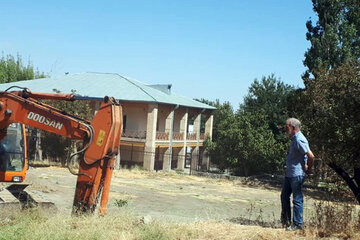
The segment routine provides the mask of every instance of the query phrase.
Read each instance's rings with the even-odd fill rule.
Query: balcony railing
[[[187,136],[187,140],[197,140],[197,136],[196,133],[188,133]],[[200,133],[200,140],[205,140],[209,134],[207,133]]]
[[[173,133],[173,140],[183,140],[184,139],[183,135],[184,137],[184,133],[180,133],[176,132],[177,133]]]
[[[197,138],[196,133],[187,133],[187,140],[197,140]]]
[[[142,139],[146,139],[146,131],[132,130],[131,130],[125,129],[127,130],[123,130],[122,135],[122,137],[133,138]]]
[[[146,139],[146,131],[133,130],[125,129],[127,130],[123,130],[122,137],[140,139]],[[156,140],[158,140],[169,141],[170,139],[169,133],[167,132],[156,132]],[[184,133],[174,132],[173,135],[173,140],[177,141],[181,141],[184,140]],[[186,138],[188,140],[197,140],[197,138],[196,133],[187,133]],[[209,135],[207,134],[201,133],[200,135],[200,139],[203,140]]]
[[[169,133],[161,132],[156,132],[156,140],[169,140]]]
[[[162,132],[157,132],[156,135],[156,140],[170,140],[170,133],[166,132],[168,133]],[[173,133],[173,140],[177,140],[179,141],[183,140],[184,133],[180,133],[177,132]]]

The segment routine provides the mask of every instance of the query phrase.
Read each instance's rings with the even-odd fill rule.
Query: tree
[[[204,144],[207,149],[208,149],[211,156],[211,161],[219,167],[222,171],[230,167],[233,158],[231,148],[227,147],[231,144],[231,140],[228,135],[229,135],[228,131],[231,129],[235,129],[235,118],[232,106],[228,101],[221,105],[218,100],[214,103],[210,103],[218,109],[214,112],[213,123],[213,130],[212,141],[206,140]]]
[[[77,146],[77,142],[68,138],[51,133],[45,131],[41,131],[43,132],[42,136],[41,147],[47,157],[60,162],[62,166],[66,166],[66,161],[71,153],[75,152],[78,147],[82,148],[82,146]],[[90,121],[93,116],[93,112],[91,109],[90,102],[85,100],[72,102],[70,101],[63,101],[47,100],[43,102],[59,109],[62,111],[80,118],[85,119]],[[76,95],[76,91],[72,90],[72,94]],[[57,93],[61,92],[55,89],[53,91]]]
[[[312,147],[317,156],[328,164],[339,176],[343,178],[360,204],[360,148],[359,144],[360,140],[360,63],[355,65],[348,64],[333,68],[329,73],[324,73],[317,76],[316,80],[310,83],[306,92],[307,97],[311,99],[309,108],[305,110],[310,134],[309,137]]]
[[[311,47],[306,51],[305,55],[304,64],[308,69],[303,76],[306,87],[311,79],[310,80],[311,74],[316,78],[320,74],[319,71],[327,71],[344,63],[353,63],[360,59],[360,5],[358,1],[344,0],[312,0],[314,10],[317,14],[319,19],[314,26],[310,19],[306,24],[308,31],[306,35],[307,40],[311,42]]]
[[[265,136],[274,139],[274,145],[277,149],[270,146],[272,152],[271,159],[269,158],[263,163],[269,168],[264,170],[267,172],[279,172],[283,170],[284,163],[288,144],[288,139],[284,133],[284,124],[289,115],[289,97],[295,89],[291,86],[283,83],[273,75],[266,77],[262,77],[261,81],[255,79],[249,88],[248,94],[244,99],[244,103],[239,107],[242,111],[256,117],[257,116],[264,118],[262,124],[267,127],[263,128],[255,125],[253,127],[261,128]],[[272,135],[266,135],[267,130],[271,131]]]
[[[267,77],[262,77],[261,81],[255,79],[249,88],[248,94],[244,99],[244,103],[240,105],[240,109],[250,113],[256,114],[260,111],[264,113],[266,117],[266,121],[274,135],[278,140],[283,140],[284,134],[283,135],[284,124],[288,116],[287,108],[288,106],[288,100],[289,94],[295,89],[289,85],[285,84],[279,80],[278,80],[273,74]]]
[[[222,117],[220,122],[216,125],[214,123],[214,128],[213,141],[207,141],[205,144],[211,156],[212,161],[219,166],[220,170],[229,169],[236,175],[246,176],[263,173],[272,173],[276,172],[279,166],[277,157],[281,148],[276,141],[272,132],[267,124],[266,116],[260,113],[253,114],[240,110],[234,115],[227,104],[218,109],[218,117]]]
[[[359,98],[360,92],[359,83],[360,37],[360,5],[358,1],[346,0],[312,0],[314,10],[317,14],[319,19],[314,26],[310,20],[306,24],[308,31],[306,38],[311,42],[311,46],[305,54],[304,64],[308,69],[303,76],[306,89],[298,92],[292,98],[303,99],[301,107],[297,107],[296,111],[308,124],[308,135],[314,149],[315,154],[340,176],[344,179],[360,204],[360,149],[357,145],[359,141],[358,134],[359,130]]]
[[[231,169],[235,175],[245,175],[245,176],[263,173],[275,173],[282,172],[286,153],[288,139],[284,139],[284,124],[287,117],[287,99],[293,88],[276,79],[274,75],[267,77],[263,77],[261,81],[255,79],[249,89],[249,94],[244,98],[244,102],[235,114],[230,104],[226,103],[222,105],[216,104],[217,110],[214,115],[213,142],[208,141],[205,145],[208,149],[211,156],[212,161],[218,165],[221,169]]]
[[[34,68],[30,61],[28,63],[25,67],[24,65],[21,56],[18,54],[16,58],[11,55],[7,55],[5,59],[4,55],[3,55],[0,60],[0,83],[5,83],[18,81],[22,80],[26,80],[38,78],[44,78],[45,74],[38,71],[34,71]]]
[[[231,140],[234,145],[232,148],[236,157],[233,163],[232,168],[235,174],[246,176],[258,174],[271,173],[271,174],[276,173],[282,168],[284,156],[279,157],[282,153],[283,148],[281,143],[276,140],[274,135],[268,124],[267,115],[259,111],[256,113],[247,112],[243,110],[239,110],[236,114],[236,128],[237,130],[234,134]]]
[[[40,73],[37,69],[35,72],[32,64],[29,59],[27,66],[23,65],[22,57],[18,53],[15,59],[15,57],[11,55],[7,55],[6,58],[3,53],[0,59],[0,83],[5,83],[14,82],[22,80],[27,80],[37,78],[42,78],[46,77],[44,73]],[[29,142],[29,155],[35,154],[36,149],[35,142]]]

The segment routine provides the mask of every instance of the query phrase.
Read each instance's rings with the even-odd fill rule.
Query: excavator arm
[[[94,212],[98,201],[100,200],[100,215],[106,214],[106,208],[112,174],[114,167],[115,157],[118,153],[122,128],[122,109],[119,103],[113,98],[105,97],[92,121],[89,122],[72,115],[68,114],[61,110],[41,102],[38,100],[43,99],[74,101],[74,96],[70,94],[61,94],[33,93],[26,88],[22,91],[8,92],[0,92],[0,141],[6,136],[8,126],[13,123],[20,123],[60,135],[72,139],[83,140],[84,144],[83,157],[80,161],[77,181],[73,206],[73,214]],[[0,181],[7,182],[13,181],[11,172],[7,173],[6,171],[0,174]],[[22,178],[24,181],[26,169],[24,169]]]

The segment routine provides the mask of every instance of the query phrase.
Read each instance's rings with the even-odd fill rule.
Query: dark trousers
[[[290,195],[293,194],[293,217],[292,222],[299,227],[303,227],[303,198],[302,187],[305,180],[305,176],[297,176],[295,177],[285,177],[283,188],[281,194],[281,202],[282,208],[281,217],[281,221],[283,225],[287,226],[291,224],[291,212],[290,199]]]

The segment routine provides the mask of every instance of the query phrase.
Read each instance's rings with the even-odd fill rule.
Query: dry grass
[[[360,232],[360,214],[359,207],[360,206],[346,203],[337,203],[326,201],[319,201],[314,203],[314,207],[315,211],[310,218],[308,222],[308,226],[316,236],[321,238],[328,237],[335,237],[343,239],[348,239],[356,237]],[[359,239],[359,237],[354,239]]]
[[[295,232],[287,232],[278,227],[277,218],[273,217],[266,217],[266,213],[263,209],[266,202],[263,198],[275,198],[278,202],[278,194],[272,194],[266,193],[261,200],[261,204],[257,204],[254,199],[244,207],[249,210],[244,214],[237,216],[239,221],[233,221],[228,217],[221,218],[229,221],[217,221],[213,220],[193,222],[180,223],[171,218],[166,221],[162,218],[158,218],[148,221],[130,212],[133,207],[121,207],[129,202],[131,206],[136,196],[125,192],[113,192],[117,205],[116,211],[110,212],[104,217],[95,216],[85,217],[72,217],[67,214],[50,214],[41,210],[21,212],[15,212],[0,210],[0,239],[55,239],[127,239],[131,240],[152,239],[248,239],[263,239],[267,240],[282,239],[360,239],[359,210],[356,206],[315,201],[315,206],[307,204],[312,215],[306,214],[306,227],[304,231]],[[200,199],[204,202],[221,202],[221,211],[224,212],[223,206],[228,202],[234,202],[234,200],[225,198],[221,199],[216,195],[212,194],[208,187],[202,188],[203,184],[213,185],[219,185],[227,191],[252,191],[252,189],[229,180],[223,179],[214,179],[185,175],[174,172],[150,172],[135,168],[136,169],[115,171],[114,175],[113,184],[130,184],[132,179],[137,179],[148,187],[166,195],[170,194],[191,196],[193,189],[199,196],[195,199]],[[261,224],[262,218],[266,218],[267,225]],[[54,171],[63,171],[54,167]],[[240,201],[234,203],[240,206]],[[199,194],[204,190],[204,195]],[[184,187],[180,191],[179,187]]]
[[[301,235],[292,233],[288,233],[283,230],[277,229],[270,229],[254,226],[243,226],[226,222],[201,222],[189,224],[183,224],[155,221],[149,223],[145,223],[140,219],[136,218],[125,211],[112,216],[98,217],[100,216],[80,217],[73,217],[61,215],[57,215],[47,216],[46,213],[37,210],[18,213],[5,219],[0,222],[0,239],[8,240],[17,239],[15,240],[25,239],[29,240],[46,239],[90,239],[94,240],[99,239],[122,239],[126,240],[137,239],[157,240],[166,239],[251,239],[298,239]]]
[[[293,232],[287,232],[282,229],[266,228],[258,226],[246,226],[228,222],[218,221],[207,221],[191,223],[175,223],[156,220],[144,221],[144,218],[138,218],[132,215],[125,209],[114,214],[110,214],[104,217],[97,216],[77,217],[73,217],[61,214],[49,215],[43,210],[35,209],[37,210],[30,210],[19,213],[7,214],[7,217],[2,216],[0,223],[0,240],[19,240],[24,239],[28,240],[49,239],[55,240],[60,239],[74,239],[95,240],[100,239],[149,240],[182,239],[187,240],[194,239],[205,240],[210,239],[217,240],[230,239],[228,240],[243,239],[261,239],[265,240],[284,239],[357,239],[358,234],[354,230],[351,232],[332,232],[331,234],[321,235],[318,226],[310,227],[303,231]]]

